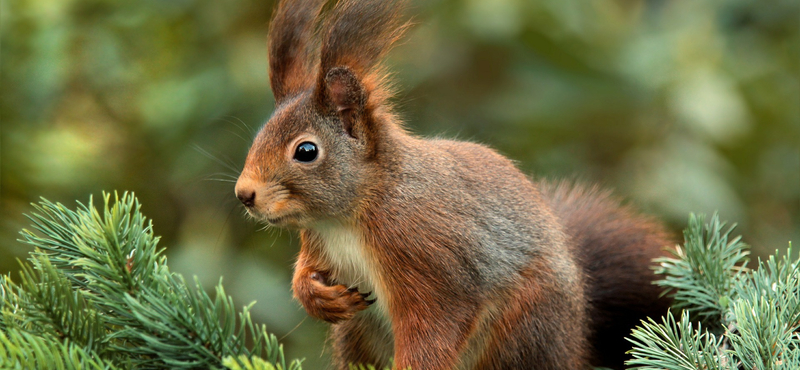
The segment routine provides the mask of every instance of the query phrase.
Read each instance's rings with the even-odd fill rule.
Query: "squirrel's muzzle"
[[[303,205],[296,200],[292,200],[289,189],[277,182],[271,182],[265,183],[245,175],[246,176],[240,176],[236,183],[235,190],[235,195],[242,203],[246,208],[248,213],[258,219],[274,225],[292,224],[288,221],[298,221],[298,217],[303,215]]]

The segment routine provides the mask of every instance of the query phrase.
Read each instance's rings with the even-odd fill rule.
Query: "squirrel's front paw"
[[[376,301],[366,299],[372,293],[360,293],[357,288],[349,288],[344,285],[328,285],[325,278],[318,272],[309,272],[305,278],[295,279],[294,284],[295,297],[299,300],[311,316],[333,323],[351,319],[358,312],[365,309]]]

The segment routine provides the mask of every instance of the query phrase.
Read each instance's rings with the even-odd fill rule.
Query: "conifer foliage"
[[[20,282],[12,282],[9,276],[0,276],[0,369],[194,369],[275,369],[300,370],[299,360],[287,363],[276,338],[251,320],[248,305],[237,313],[232,300],[218,283],[213,299],[196,282],[188,284],[181,275],[169,271],[166,258],[157,246],[159,238],[153,235],[152,225],[140,212],[140,205],[134,196],[126,193],[121,196],[104,194],[102,213],[94,207],[91,200],[74,211],[43,199],[30,216],[33,230],[22,230],[22,241],[35,247],[27,263],[22,263]]]
[[[775,369],[800,370],[800,260],[792,260],[791,244],[787,253],[781,257],[773,255],[766,261],[759,260],[755,269],[747,268],[749,250],[739,237],[729,239],[734,227],[726,228],[716,215],[704,226],[704,217],[691,215],[684,234],[685,244],[675,250],[672,258],[659,258],[660,267],[656,273],[666,276],[657,283],[671,291],[674,297],[673,311],[681,312],[679,320],[670,312],[659,322],[651,319],[633,332],[630,340],[634,346],[630,353],[634,358],[627,363],[631,368],[649,370],[674,370],[705,369],[712,370],[755,369],[760,370]]]

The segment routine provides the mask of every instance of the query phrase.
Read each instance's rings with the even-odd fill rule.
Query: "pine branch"
[[[240,356],[251,359],[264,356],[263,361],[283,369],[300,370],[300,361],[291,361],[288,366],[276,338],[266,332],[265,327],[254,324],[249,313],[250,305],[237,313],[231,297],[226,295],[220,281],[212,299],[197,282],[191,287],[181,275],[170,272],[152,230],[152,224],[141,215],[139,202],[131,195],[105,195],[102,213],[90,202],[73,211],[43,199],[30,217],[34,231],[22,230],[23,241],[36,247],[28,264],[23,264],[21,284],[14,284],[7,275],[0,279],[0,328],[3,334],[3,348],[9,367],[48,368],[54,363],[78,364],[85,360],[102,368],[190,369],[201,368],[222,368],[225,364],[238,363]]]
[[[684,310],[680,322],[676,322],[670,311],[660,324],[650,318],[632,333],[632,339],[628,339],[635,347],[629,352],[634,358],[626,363],[640,370],[688,370],[703,369],[714,370],[728,368],[723,365],[728,362],[725,354],[719,352],[721,339],[702,329],[700,325],[695,329],[689,319],[689,315]]]
[[[634,358],[627,363],[637,369],[668,370],[691,369],[800,369],[800,260],[790,260],[791,247],[781,259],[771,256],[766,263],[759,260],[757,270],[746,270],[742,264],[748,254],[747,247],[736,238],[729,242],[728,236],[733,228],[723,231],[723,225],[715,214],[709,225],[701,228],[702,217],[691,216],[689,226],[685,232],[685,245],[675,253],[676,258],[661,258],[662,267],[659,272],[668,276],[656,284],[667,287],[676,297],[675,307],[684,308],[680,322],[676,323],[670,312],[661,324],[651,320],[633,331],[631,341],[635,347],[629,352]],[[688,312],[712,322],[711,332],[698,326],[694,330]],[[722,333],[716,337],[712,332]]]
[[[2,330],[0,334],[0,369],[53,369],[76,370],[114,370],[118,368],[108,361],[98,359],[82,347],[68,341],[64,342],[50,340],[46,337],[39,336],[21,331],[8,331]]]
[[[684,232],[684,244],[671,251],[675,258],[659,258],[655,260],[660,266],[655,273],[665,275],[664,279],[657,281],[657,285],[667,288],[666,292],[672,292],[674,300],[673,307],[686,310],[711,326],[722,322],[722,317],[732,298],[734,283],[746,269],[749,252],[739,236],[729,240],[729,236],[735,227],[735,224],[723,232],[726,222],[720,222],[718,215],[714,214],[709,224],[703,225],[705,216],[690,214],[688,227]]]
[[[738,299],[732,303],[729,318],[733,329],[726,333],[734,350],[744,367],[748,369],[773,369],[777,368],[794,369],[800,368],[798,348],[800,344],[796,332],[800,326],[800,263],[788,260],[791,253],[791,246],[782,259],[778,260],[773,254],[766,263],[759,262],[760,268],[749,275],[747,279],[741,279],[735,287]]]
[[[26,288],[18,291],[19,300],[25,313],[25,318],[20,327],[26,328],[31,333],[61,341],[67,340],[91,352],[103,353],[105,349],[105,323],[103,318],[91,303],[86,300],[82,291],[78,290],[73,290],[67,279],[57,271],[47,259],[37,257],[32,260],[33,265],[22,265],[21,285]]]

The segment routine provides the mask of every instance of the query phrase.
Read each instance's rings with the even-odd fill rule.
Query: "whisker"
[[[232,174],[221,172],[216,172],[218,173],[214,173],[207,175],[210,176],[223,176],[227,177],[231,179],[236,179],[239,177],[234,174]]]
[[[251,136],[255,136],[257,133],[257,129],[251,127],[244,122],[244,121],[237,117],[232,115],[229,115],[225,117],[227,118],[231,118],[236,120],[241,124],[236,126],[242,128],[244,132],[251,135]],[[235,124],[237,123],[235,122],[227,121]]]
[[[202,180],[207,181],[211,181],[222,182],[235,183],[238,181],[231,179],[215,178],[209,177]]]
[[[201,178],[199,177],[194,179],[193,181],[203,180],[204,181],[226,182],[229,183],[236,183],[238,179],[238,176],[226,173],[220,173],[215,173],[206,175]]]
[[[245,219],[249,221],[252,221],[252,217],[246,210],[242,208],[242,211],[241,216]]]
[[[291,334],[302,325],[309,316],[306,315],[296,326],[279,339],[279,341],[282,341]]]
[[[231,217],[233,213],[236,209],[236,207],[232,207],[223,223],[222,227],[221,227],[215,242],[214,251],[216,251],[220,244],[219,244],[222,237],[222,235],[225,230],[225,228],[230,220]]]
[[[269,247],[271,250],[274,247],[277,242],[278,239],[274,237],[274,236],[273,234],[272,242],[270,246]],[[280,228],[279,230],[281,230]]]
[[[202,154],[228,169],[236,173],[242,172],[234,163],[234,162],[229,159],[226,161],[214,155],[208,151],[196,144],[192,144],[193,148]]]
[[[246,134],[250,134],[251,133],[249,129],[245,125],[244,127],[240,124],[241,120],[238,122],[228,118],[235,118],[232,116],[226,116],[222,118],[221,119],[221,120],[234,126],[242,132]]]
[[[247,144],[249,144],[253,141],[247,139],[238,133],[232,130],[226,130],[226,131],[235,136],[239,138],[244,142]]]
[[[236,181],[231,178],[230,179],[219,177],[214,177],[217,176],[213,174],[211,175],[198,175],[188,180],[188,182],[194,184],[203,181],[212,181],[216,183],[222,182],[225,183],[236,183],[234,182]]]

